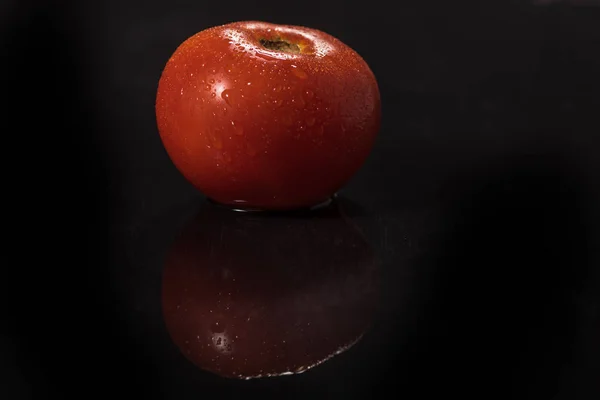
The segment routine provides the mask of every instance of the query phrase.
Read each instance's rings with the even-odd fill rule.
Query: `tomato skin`
[[[380,95],[375,77],[365,61],[354,51],[336,38],[314,29],[257,22],[238,22],[204,30],[184,41],[167,62],[159,82],[156,101],[156,117],[161,140],[172,161],[185,178],[204,194],[216,202],[237,207],[280,210],[308,207],[326,200],[346,183],[364,163],[371,150],[380,126]],[[260,42],[280,40],[294,45],[297,52],[266,49]]]

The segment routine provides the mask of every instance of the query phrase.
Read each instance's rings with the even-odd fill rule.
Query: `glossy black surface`
[[[246,398],[382,398],[381,388],[398,398],[458,397],[462,398],[597,399],[600,354],[598,293],[600,181],[600,8],[590,2],[448,1],[352,4],[337,1],[282,8],[281,3],[120,1],[92,3],[8,2],[5,8],[15,13],[2,26],[5,60],[2,64],[5,154],[19,158],[9,162],[5,213],[9,238],[3,273],[6,315],[2,325],[2,398],[82,398],[123,396],[150,399]],[[262,223],[237,227],[226,214],[202,214],[207,202],[176,171],[161,145],[154,121],[154,97],[160,72],[172,51],[184,38],[208,26],[240,19],[260,19],[317,27],[341,38],[363,55],[377,76],[382,93],[383,124],[379,139],[366,165],[340,193],[348,220],[338,225]],[[191,363],[169,333],[162,306],[165,262],[174,243],[189,223],[202,232],[197,250],[217,269],[229,262],[247,282],[239,282],[243,300],[255,297],[266,307],[278,304],[261,291],[251,270],[266,267],[290,272],[276,297],[288,301],[313,292],[311,307],[275,311],[282,317],[298,312],[302,321],[316,318],[319,301],[340,300],[337,317],[355,332],[362,330],[364,311],[374,307],[363,337],[351,348],[303,374],[246,381],[222,378]],[[357,280],[344,281],[343,263],[357,268],[372,257],[379,279],[376,304],[351,295]],[[287,251],[253,253],[241,238],[246,234],[258,249],[271,241]],[[369,251],[339,252],[358,237],[347,226],[358,228]],[[309,336],[297,335],[295,351],[306,353]],[[330,265],[329,276],[318,276],[319,265]],[[353,321],[347,307],[354,303],[359,311]],[[316,269],[314,276],[303,274],[302,265]],[[305,284],[293,286],[294,270]],[[221,242],[219,226],[230,229]],[[315,250],[301,260],[301,248]],[[194,301],[211,301],[198,292]],[[238,301],[239,316],[248,310]]]

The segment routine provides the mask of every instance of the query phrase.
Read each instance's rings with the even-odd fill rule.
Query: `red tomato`
[[[164,145],[175,166],[197,189],[216,202],[241,208],[280,210],[309,207],[326,200],[343,186],[361,167],[371,150],[380,126],[380,96],[376,79],[367,64],[356,52],[336,38],[315,29],[258,22],[237,22],[204,30],[184,41],[167,62],[159,82],[156,101],[156,115],[159,132]]]

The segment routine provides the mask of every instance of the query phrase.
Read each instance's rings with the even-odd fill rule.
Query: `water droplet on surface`
[[[303,70],[299,68],[294,65],[292,65],[292,73],[297,77],[301,79],[305,79],[308,77],[307,73]]]
[[[229,89],[225,89],[221,94],[221,96],[225,101],[228,105],[233,107],[232,100],[232,95],[231,97],[232,91]]]
[[[273,91],[276,92],[280,92],[282,89],[283,88],[279,85],[278,85],[274,87],[273,86]]]
[[[205,91],[209,91],[211,90],[211,86],[207,84],[205,86],[204,84],[204,89]]]
[[[306,90],[305,92],[305,96],[307,100],[311,100],[314,96],[314,92],[310,90]]]
[[[183,95],[184,91],[183,87],[180,92],[181,95]]]
[[[235,134],[239,136],[243,135],[244,134],[244,130],[242,126],[237,123],[234,123],[236,122],[232,120],[231,123],[234,129]]]
[[[209,83],[212,84],[216,83],[215,82],[215,79],[211,78],[210,80],[209,78]]]
[[[212,94],[211,92],[211,98],[217,97],[215,96],[217,95],[213,92]]]
[[[281,106],[283,101],[281,101],[283,100],[279,98],[274,100],[273,99],[273,103],[276,107],[280,107]]]
[[[312,116],[308,118],[307,118],[306,122],[307,126],[312,127],[314,124],[316,120],[314,116],[313,118]]]

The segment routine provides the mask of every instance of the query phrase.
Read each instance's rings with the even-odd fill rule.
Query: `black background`
[[[6,319],[2,324],[2,398],[124,396],[177,399],[260,395],[368,398],[383,388],[406,398],[423,398],[433,394],[480,398],[597,399],[599,376],[599,306],[596,287],[599,261],[600,8],[591,1],[473,1],[329,2],[135,0],[90,2],[9,0],[0,6],[2,53],[2,121],[6,247],[2,278]],[[376,250],[385,277],[380,308],[370,333],[352,350],[301,376],[239,383],[198,371],[169,344],[155,308],[162,250],[203,199],[177,172],[161,145],[155,125],[154,100],[161,68],[180,42],[208,26],[249,19],[310,26],[336,36],[359,52],[372,68],[380,85],[383,108],[383,127],[369,161],[340,194],[357,204],[354,216]]]

